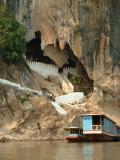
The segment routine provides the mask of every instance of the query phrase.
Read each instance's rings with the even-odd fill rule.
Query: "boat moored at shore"
[[[120,126],[118,125],[111,119],[105,115],[103,114],[84,114],[80,117],[82,117],[82,128],[76,127],[69,127],[65,129],[70,133],[65,137],[65,138],[70,141],[74,140],[75,141],[107,141],[119,141],[120,139]]]
[[[116,126],[118,125],[111,119],[105,115],[103,114],[84,114],[83,116],[82,114],[83,124],[83,134],[86,135],[87,139],[90,141],[112,141],[119,140],[120,136],[120,126]]]
[[[71,142],[78,141],[82,141],[80,142],[85,141],[85,135],[83,135],[83,129],[79,127],[67,127],[65,128],[66,132],[65,139],[69,140],[67,141],[73,141]]]

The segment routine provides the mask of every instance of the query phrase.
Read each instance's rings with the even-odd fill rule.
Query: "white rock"
[[[11,87],[14,87],[18,89],[19,90],[27,91],[37,94],[38,96],[42,96],[43,95],[41,91],[37,90],[32,90],[31,88],[23,87],[19,84],[18,83],[14,83],[7,80],[3,79],[0,78],[0,84],[7,85]]]
[[[83,92],[75,92],[73,93],[72,93],[61,96],[55,98],[55,102],[59,104],[74,104],[83,102],[84,98],[85,97]]]
[[[67,113],[60,105],[55,102],[51,101],[51,102],[53,106],[56,110],[56,111],[62,115],[67,115]]]

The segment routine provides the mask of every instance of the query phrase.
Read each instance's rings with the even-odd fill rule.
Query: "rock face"
[[[78,107],[74,107],[74,105],[70,107],[69,106],[65,109],[61,107],[61,106],[54,102],[55,97],[65,94],[62,89],[56,78],[52,76],[46,79],[41,76],[35,72],[32,71],[22,62],[16,66],[17,65],[11,64],[7,64],[0,59],[0,142],[7,142],[11,140],[21,141],[22,140],[47,140],[64,139],[64,127],[70,123],[71,124],[72,119],[76,117],[74,116],[79,113],[80,114],[82,110],[85,110],[77,104]]]
[[[49,100],[42,96],[36,96],[32,94],[26,92],[22,92],[14,89],[13,88],[0,85],[0,135],[0,139],[3,139],[3,137],[14,140],[30,140],[59,139],[60,137],[59,138],[58,128],[63,125],[62,122],[62,118],[58,115],[56,111],[52,105]]]
[[[59,40],[61,49],[63,49],[66,41],[74,53],[78,57],[79,62],[83,64],[86,70],[89,77],[94,80],[94,91],[89,103],[93,110],[102,110],[106,114],[111,117],[119,123],[120,123],[119,117],[120,115],[120,69],[119,71],[120,63],[120,25],[120,21],[118,18],[120,15],[120,0],[113,1],[115,0],[80,0],[30,0],[21,0],[19,1],[15,0],[18,7],[16,10],[16,16],[19,21],[24,24],[29,30],[27,38],[32,40],[34,31],[41,31],[42,35],[42,45],[43,49],[47,44],[53,44],[57,38]],[[7,0],[5,1],[11,1]]]
[[[95,103],[100,108],[110,115],[113,114],[119,113],[120,103],[120,72],[119,68],[120,64],[120,42],[119,29],[120,25],[118,17],[120,16],[120,4],[119,0],[115,2],[112,0],[106,1],[108,0],[87,0],[89,1],[82,0],[78,1],[78,0],[44,0],[46,1],[38,0],[34,0],[30,3],[32,7],[28,7],[31,11],[31,21],[29,21],[32,31],[40,30],[42,34],[42,41],[43,47],[54,42],[57,37],[60,43],[61,48],[65,48],[64,47],[65,42],[68,42],[75,55],[76,55],[81,63],[84,64],[86,70],[90,78],[94,80],[95,91],[94,93],[99,98],[99,103],[94,97],[91,101]],[[19,5],[19,13],[23,13]],[[110,112],[111,109],[117,113]],[[19,18],[20,16],[18,13],[17,15]],[[107,105],[109,100],[109,106]],[[100,99],[100,94],[102,96]],[[106,107],[109,109],[105,109]]]
[[[14,83],[14,85],[8,81],[4,80],[2,84],[2,79],[1,78],[0,85],[0,142],[7,142],[12,140],[17,141],[30,140],[28,141],[35,140],[54,140],[63,139],[64,137],[64,127],[67,125],[71,125],[72,121],[76,118],[76,116],[80,117],[80,113],[85,112],[89,109],[79,104],[69,105],[64,109],[59,104],[52,101],[48,99],[48,97],[43,94],[36,94],[33,90],[19,89],[18,85]]]
[[[54,77],[50,77],[47,79],[46,79],[40,75],[35,72],[30,70],[29,68],[25,63],[21,62],[16,66],[17,65],[11,64],[12,65],[7,64],[1,60],[0,61],[0,78],[8,80],[12,82],[18,83],[23,87],[27,87],[35,90],[44,91],[42,92],[48,95],[48,96],[51,95],[54,97],[61,95],[64,93],[60,85]]]

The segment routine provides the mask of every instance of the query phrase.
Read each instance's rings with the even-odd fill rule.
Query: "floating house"
[[[107,117],[106,115],[102,114],[83,114],[82,117],[82,128],[75,129],[69,128],[65,129],[69,131],[69,135],[65,138],[69,140],[73,140],[73,136],[74,138],[74,140],[78,140],[78,139],[83,141],[116,141],[120,140],[120,126],[116,124],[113,120]],[[75,131],[72,130],[76,130],[76,134],[75,135]],[[79,130],[81,130],[80,134],[79,131]]]
[[[118,140],[120,137],[120,126],[119,126],[112,120],[103,114],[84,114],[83,116],[82,114],[83,120],[83,134],[86,135],[87,139],[91,141],[107,141]]]

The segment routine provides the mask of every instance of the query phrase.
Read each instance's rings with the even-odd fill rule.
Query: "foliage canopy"
[[[2,4],[0,7],[0,57],[1,57],[5,60],[9,62],[17,62],[22,56],[25,50],[25,28],[15,20],[15,19],[7,10]]]

